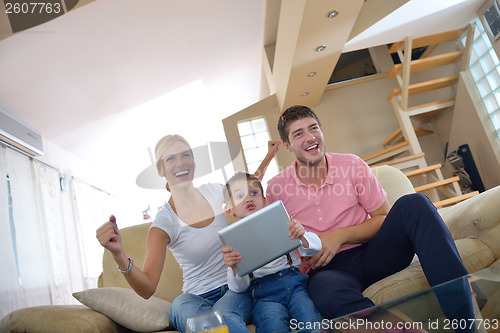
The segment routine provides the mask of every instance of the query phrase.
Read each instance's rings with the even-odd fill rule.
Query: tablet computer
[[[243,276],[270,262],[283,255],[292,251],[301,245],[300,239],[290,239],[288,227],[290,218],[281,200],[279,200],[275,202],[219,231],[218,235],[224,245],[232,248],[234,252],[239,252],[242,258],[236,265],[238,275]]]

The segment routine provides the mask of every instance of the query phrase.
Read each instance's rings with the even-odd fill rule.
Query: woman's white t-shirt
[[[217,231],[229,225],[229,223],[223,210],[223,199],[222,188],[220,184],[206,184],[196,188],[210,204],[215,215],[213,222],[204,228],[193,228],[181,220],[175,213],[168,202],[161,208],[151,226],[165,231],[171,237],[168,246],[183,272],[183,292],[199,295],[219,287],[227,283],[226,267],[223,260],[222,251],[222,244],[218,236]]]

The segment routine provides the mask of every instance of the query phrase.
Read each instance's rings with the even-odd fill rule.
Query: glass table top
[[[368,309],[332,320],[323,320],[320,327],[295,327],[295,332],[387,332],[391,333],[400,332],[412,333],[427,332],[431,333],[450,332],[500,333],[500,264],[498,264],[460,278],[384,303]],[[470,288],[471,293],[467,295],[462,292],[466,288]]]

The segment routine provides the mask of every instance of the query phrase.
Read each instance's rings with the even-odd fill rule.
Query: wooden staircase
[[[403,136],[401,128],[398,128],[397,130],[390,135],[387,139],[383,141],[382,146],[385,148],[392,146],[397,143],[404,141],[404,136]],[[429,134],[432,134],[432,131],[420,128],[414,128],[414,130],[417,136],[418,137]]]
[[[388,76],[396,78],[399,86],[391,91],[387,98],[391,103],[400,124],[400,128],[390,135],[382,144],[383,150],[363,158],[370,166],[387,165],[392,165],[401,169],[414,184],[415,191],[425,193],[433,202],[436,207],[440,207],[457,203],[479,193],[477,192],[463,194],[458,183],[459,177],[444,178],[441,171],[442,165],[438,164],[428,165],[421,147],[418,138],[424,135],[433,134],[430,130],[414,127],[411,118],[416,116],[431,119],[447,108],[454,106],[455,100],[454,96],[444,99],[409,107],[409,97],[452,86],[458,81],[458,75],[452,75],[410,84],[412,73],[435,69],[442,66],[459,63],[459,71],[465,70],[468,64],[474,27],[470,25],[465,28],[414,39],[409,36],[402,41],[394,43],[389,50],[389,53],[397,53],[400,63],[394,65]],[[437,55],[428,56],[437,44],[456,40],[467,30],[467,38],[464,50],[459,50]],[[412,60],[412,50],[424,47],[428,47],[419,59]]]

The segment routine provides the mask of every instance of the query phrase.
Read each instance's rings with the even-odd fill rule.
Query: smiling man
[[[304,261],[301,268],[307,267],[309,277],[308,290],[312,299],[325,317],[331,319],[373,306],[372,301],[362,295],[363,290],[372,284],[407,267],[417,253],[431,287],[456,278],[464,277],[467,273],[450,234],[440,216],[428,198],[421,194],[412,194],[401,197],[391,209],[386,199],[387,195],[367,164],[354,154],[325,153],[325,144],[320,122],[317,116],[310,108],[303,106],[293,106],[283,112],[278,122],[278,129],[285,148],[295,156],[295,161],[278,175],[269,181],[266,194],[269,203],[282,199],[291,217],[300,221],[306,230],[318,234],[322,242],[322,250],[316,255]],[[463,283],[453,294],[452,300],[441,304],[449,318],[472,318],[471,297],[466,278]]]

